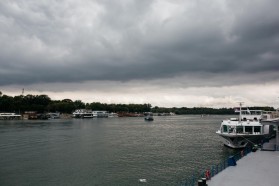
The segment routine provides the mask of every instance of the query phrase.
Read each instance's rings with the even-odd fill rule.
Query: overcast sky
[[[53,99],[62,99],[66,98],[88,102],[123,103],[150,103],[154,106],[177,107],[192,107],[196,106],[219,107],[236,107],[238,101],[244,101],[246,106],[279,106],[279,0],[273,0],[162,0],[46,0],[0,0],[0,90],[4,94],[13,95],[19,95],[24,87],[24,94],[47,94]]]

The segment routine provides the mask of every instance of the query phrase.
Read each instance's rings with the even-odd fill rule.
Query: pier
[[[249,154],[238,161],[236,166],[231,166],[227,168],[218,174],[207,181],[208,186],[218,186],[222,185],[229,186],[233,186],[237,185],[242,186],[271,186],[278,185],[279,160],[279,151],[263,151],[259,150]]]
[[[279,118],[277,114],[277,117],[265,120],[262,121],[263,125],[274,125],[275,127],[275,133],[276,131],[275,139],[273,143],[269,143],[266,145],[271,146],[272,146],[271,149],[274,148],[274,150],[275,150],[279,151]],[[278,115],[278,112],[277,113]]]
[[[263,186],[271,186],[276,185],[277,180],[276,180],[279,170],[279,152],[277,147],[276,149],[276,138],[272,138],[259,147],[256,145],[252,147],[248,147],[229,157],[224,161],[222,161],[217,164],[212,166],[212,168],[208,168],[204,171],[197,174],[193,173],[192,177],[189,178],[181,183],[180,185],[187,186],[218,186],[222,185],[229,186],[237,185],[242,186],[248,186],[252,185]]]

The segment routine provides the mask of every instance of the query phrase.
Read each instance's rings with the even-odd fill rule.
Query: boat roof
[[[226,120],[222,122],[222,125],[227,125],[242,126],[262,126],[262,124],[258,121],[240,121],[242,122],[236,121],[232,121]]]

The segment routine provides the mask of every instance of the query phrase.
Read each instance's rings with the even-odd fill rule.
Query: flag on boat
[[[249,114],[251,114],[250,110],[247,108],[248,115]]]

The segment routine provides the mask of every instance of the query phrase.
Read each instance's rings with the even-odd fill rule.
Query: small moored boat
[[[154,120],[153,115],[153,113],[151,112],[147,112],[143,115],[145,115],[144,119],[147,121],[153,121]]]

